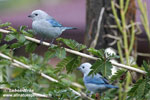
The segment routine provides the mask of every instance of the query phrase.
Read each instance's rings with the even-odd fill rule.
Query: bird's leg
[[[42,45],[43,41],[43,37],[41,40],[40,38],[40,43],[36,45],[38,45],[38,46]]]
[[[100,100],[100,94],[98,93],[96,93],[95,99],[98,100]]]
[[[87,96],[91,97],[93,93],[94,92],[89,92],[91,93],[87,93]]]
[[[55,39],[52,39],[51,43],[50,41],[50,45],[51,47]]]
[[[41,46],[43,43],[43,39],[44,41],[43,37],[40,41]]]

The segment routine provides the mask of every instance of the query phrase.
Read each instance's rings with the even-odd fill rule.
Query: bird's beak
[[[32,15],[28,15],[29,18],[32,18]]]
[[[80,67],[78,67],[77,70],[80,70]]]

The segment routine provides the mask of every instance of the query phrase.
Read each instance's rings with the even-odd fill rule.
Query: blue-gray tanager
[[[94,75],[88,75],[91,70],[92,70],[91,67],[92,65],[89,63],[84,63],[80,65],[81,66],[76,69],[80,70],[84,75],[83,80],[86,87],[91,93],[90,94],[96,93],[100,93],[100,94],[105,91],[111,88],[119,88],[116,86],[112,85],[108,83],[108,80],[98,73]]]
[[[53,41],[49,44],[52,44],[55,38],[59,37],[62,33],[64,31],[70,29],[76,29],[72,27],[65,27],[63,26],[52,17],[50,16],[45,12],[41,10],[36,10],[32,12],[31,15],[27,16],[29,17],[33,20],[32,25],[32,27],[35,32],[35,34],[38,34],[41,38],[40,44],[41,43],[43,43],[41,42],[45,39],[50,39]]]

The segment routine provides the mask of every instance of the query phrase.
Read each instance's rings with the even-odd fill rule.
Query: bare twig
[[[150,57],[150,54],[146,53],[142,53],[138,52],[137,55],[140,56],[146,57]]]
[[[133,24],[134,26],[141,25],[141,23],[139,22],[134,22]],[[128,29],[132,27],[132,24],[130,24],[126,26],[126,29]]]
[[[29,69],[30,70],[34,71],[32,68],[32,66],[30,66],[18,61],[18,60],[13,59],[6,55],[0,52],[0,56],[4,58],[13,62],[12,65],[17,67]],[[86,94],[82,92],[80,93],[71,88],[69,88],[73,93],[81,97],[82,98],[88,98],[89,100],[93,100],[93,99],[88,97],[87,95],[86,97]],[[49,80],[50,81],[55,82],[59,82],[59,81],[43,73],[39,73],[42,77]],[[81,88],[83,87],[79,84],[72,82],[71,84],[77,87]],[[20,67],[20,66],[21,66],[22,67]],[[84,95],[83,96],[83,94],[84,94]]]
[[[119,40],[122,39],[118,36],[115,36],[110,34],[107,34],[102,37],[105,38],[107,37],[115,40]]]
[[[91,40],[92,31],[94,23],[96,20],[94,19],[92,19],[91,23],[89,28],[88,35],[89,40]]]
[[[18,60],[13,59],[6,55],[0,52],[0,56],[4,58],[13,62],[13,65],[17,67],[22,66],[24,68],[34,71],[32,68],[32,66],[30,66],[18,61]],[[54,82],[58,82],[59,81],[43,73],[39,73],[41,76],[49,80],[50,81]],[[79,96],[81,96],[80,93],[79,93],[74,90],[75,94]]]
[[[90,46],[91,48],[95,48],[96,45],[99,37],[100,32],[101,24],[102,19],[105,8],[103,7],[101,10],[98,21],[97,26],[97,31],[95,37],[92,42]]]
[[[88,55],[80,52],[76,51],[66,48],[65,47],[66,52],[67,52],[77,55],[90,59],[94,60],[98,60],[99,58]],[[112,65],[114,65],[118,67],[124,68],[130,70],[143,74],[147,73],[146,72],[142,70],[135,68],[133,68],[133,67],[118,63],[116,63],[112,62]],[[26,36],[25,37],[26,39],[30,41],[37,42],[35,43],[40,43],[40,40]],[[6,30],[0,29],[0,32],[7,33],[8,33],[10,32]],[[43,45],[48,46],[49,46],[49,43],[47,42],[43,42]]]

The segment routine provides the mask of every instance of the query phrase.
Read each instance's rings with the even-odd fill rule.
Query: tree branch
[[[32,66],[27,65],[17,60],[13,59],[10,57],[0,52],[0,56],[8,60],[12,61],[12,65],[20,68],[25,68],[30,70],[34,71],[32,68]],[[87,95],[86,97],[86,94],[82,92],[80,93],[71,88],[69,88],[73,93],[81,97],[82,98],[88,98],[89,100],[93,100],[93,99],[88,97]],[[44,78],[49,80],[50,81],[55,82],[59,82],[59,81],[41,72],[42,73],[39,72],[40,75]],[[71,84],[73,85],[80,88],[81,86],[78,85],[80,84],[77,85],[76,86],[74,82]],[[20,66],[21,66],[22,67],[20,67]],[[76,84],[77,84],[77,83],[76,82]]]
[[[142,70],[129,66],[123,64],[112,62],[111,61],[112,65],[113,65],[117,67],[119,67],[134,71],[142,74],[146,74],[146,72]],[[67,52],[77,55],[90,59],[95,60],[99,59],[99,58],[91,56],[91,55],[86,54],[73,50],[66,48],[65,47],[66,52]],[[25,37],[26,39],[33,42],[40,43],[40,40],[26,36]],[[0,28],[0,32],[5,33],[9,33],[10,31],[5,30],[1,29]],[[50,43],[46,42],[41,43],[46,46],[49,46],[49,44]]]
[[[102,19],[105,9],[104,7],[103,7],[100,12],[100,13],[97,25],[97,31],[95,37],[92,42],[90,46],[91,48],[95,48],[95,47],[97,43],[100,32],[101,24]]]

